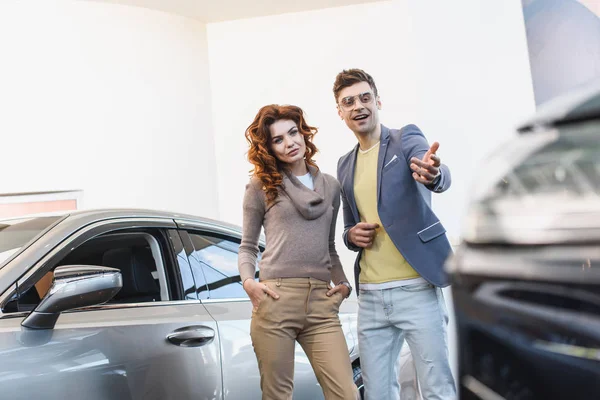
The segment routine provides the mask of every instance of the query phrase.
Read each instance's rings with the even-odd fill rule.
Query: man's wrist
[[[245,288],[245,285],[248,280],[253,280],[255,279],[251,277],[247,277],[249,278],[244,279],[242,283],[243,288]]]
[[[347,246],[350,247],[358,248],[358,246],[352,241],[351,237],[351,233],[350,231],[355,228],[353,227],[349,229],[346,232],[345,238]]]
[[[440,182],[441,178],[441,169],[436,176],[434,178],[431,183],[427,185],[428,187],[433,188]]]
[[[355,246],[351,240],[350,239],[350,229],[347,230],[343,236],[344,241],[346,245],[346,246],[350,247],[351,246]]]

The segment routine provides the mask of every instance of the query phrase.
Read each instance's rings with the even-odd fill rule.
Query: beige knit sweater
[[[267,207],[265,194],[262,188],[262,183],[254,176],[246,187],[243,205],[243,236],[239,251],[238,265],[242,281],[254,277],[259,249],[258,245],[261,228],[263,225],[266,238],[266,247],[259,264],[260,280],[295,277],[309,277],[336,284],[347,280],[335,247],[335,234],[336,220],[340,204],[340,185],[334,177],[322,173],[314,167],[309,167],[314,183],[314,190],[310,190],[292,174],[284,173],[283,185],[275,204]]]

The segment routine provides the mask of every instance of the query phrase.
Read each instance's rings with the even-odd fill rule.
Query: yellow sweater
[[[368,249],[364,249],[360,262],[361,271],[359,279],[359,283],[381,283],[420,277],[419,275],[402,256],[383,227],[377,211],[377,166],[379,147],[379,143],[370,149],[365,151],[359,150],[357,157],[354,180],[354,193],[357,206],[362,222],[375,223],[379,224],[372,246]]]

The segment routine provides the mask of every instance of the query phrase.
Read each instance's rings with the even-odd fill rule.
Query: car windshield
[[[4,265],[5,261],[49,227],[63,217],[61,216],[46,216],[40,217],[5,220],[0,220],[0,268]]]

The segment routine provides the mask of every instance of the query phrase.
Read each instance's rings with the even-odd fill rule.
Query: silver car
[[[0,221],[0,399],[43,399],[260,399],[260,377],[249,333],[252,306],[241,285],[237,267],[237,254],[241,233],[238,227],[198,217],[145,210],[101,210],[79,212],[58,216],[43,216]],[[306,356],[299,346],[296,354],[294,399],[318,399],[324,397]],[[361,385],[356,329],[356,303],[344,301],[340,314],[357,385]]]

